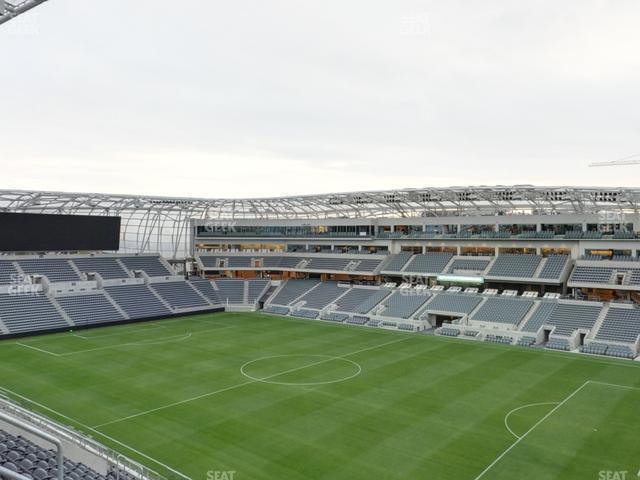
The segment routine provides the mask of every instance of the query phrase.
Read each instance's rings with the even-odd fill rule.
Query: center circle
[[[308,386],[332,384],[342,382],[357,377],[362,371],[361,366],[356,362],[346,358],[327,355],[305,354],[288,354],[286,355],[276,355],[263,357],[249,361],[242,365],[240,369],[241,374],[250,379],[257,382],[279,385],[296,386]],[[306,370],[311,377],[300,381],[296,380],[286,381],[287,375],[297,374]]]

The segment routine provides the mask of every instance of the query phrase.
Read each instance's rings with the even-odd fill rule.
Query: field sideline
[[[74,427],[171,478],[207,479],[209,472],[235,471],[235,479],[435,479],[439,480],[522,479],[598,479],[601,471],[627,471],[633,479],[640,468],[640,364],[636,363],[422,335],[257,314],[220,313],[12,340],[0,341],[0,386],[5,394],[58,421]]]

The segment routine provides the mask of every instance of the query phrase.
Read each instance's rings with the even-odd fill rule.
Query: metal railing
[[[153,470],[90,438],[75,429],[62,425],[42,415],[33,411],[28,407],[18,403],[0,392],[0,420],[5,419],[9,416],[34,430],[31,433],[59,446],[61,441],[69,442],[107,462],[109,471],[115,472],[117,478],[124,477],[142,480],[168,480],[164,476]],[[47,436],[47,438],[35,432],[39,431]],[[62,475],[62,468],[58,472]],[[27,427],[22,429],[30,431]],[[18,428],[22,428],[21,424]]]
[[[61,443],[59,439],[26,422],[21,419],[0,411],[0,420],[40,438],[45,441],[54,445],[56,448],[57,476],[58,480],[64,480],[64,457]]]

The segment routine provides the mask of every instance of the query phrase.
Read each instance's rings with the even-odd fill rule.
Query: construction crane
[[[612,161],[596,162],[589,164],[590,167],[617,166],[632,165],[636,165],[640,164],[640,154],[636,154],[634,155],[617,160]]]
[[[0,25],[1,25],[43,3],[48,0],[0,0]]]

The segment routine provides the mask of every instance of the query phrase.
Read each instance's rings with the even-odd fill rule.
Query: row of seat
[[[316,280],[289,280],[268,303],[273,306],[288,307],[296,306],[319,311],[326,310],[342,314],[359,315],[374,314],[383,318],[406,319],[424,318],[428,315],[442,315],[456,317],[468,316],[470,322],[502,324],[517,331],[530,332],[532,338],[544,326],[551,327],[554,337],[567,339],[578,330],[589,332],[593,331],[602,312],[603,305],[599,303],[497,296],[487,296],[469,293],[433,292],[429,290],[401,288],[394,290],[382,287],[347,287],[334,282],[321,283]],[[611,307],[596,333],[598,340],[634,344],[640,334],[640,309],[616,308]]]
[[[137,270],[144,271],[149,277],[154,277],[176,275],[173,271],[166,266],[158,256],[76,257],[71,256],[67,257],[50,257],[18,259],[14,261],[6,260],[0,261],[0,286],[19,282],[20,274],[18,268],[26,275],[36,275],[45,276],[51,283],[68,282],[75,282],[83,280],[82,274],[98,273],[104,280],[129,278],[131,271]]]
[[[0,429],[0,466],[26,477],[36,480],[56,480],[58,473],[58,463],[55,451],[43,447],[21,436],[12,434]],[[102,474],[82,463],[65,458],[63,464],[65,480],[132,480],[134,477],[124,471],[111,468],[106,473]]]
[[[253,305],[263,296],[270,284],[269,280],[257,279],[247,280],[221,279],[214,281],[196,279],[145,284],[129,284],[105,286],[104,290],[96,290],[80,293],[66,293],[46,294],[40,291],[21,294],[0,294],[0,327],[4,324],[5,331],[0,334],[18,334],[116,322],[131,319],[156,318],[187,311],[204,310],[231,304]]]
[[[569,279],[569,284],[575,286],[584,286],[597,285],[610,286],[615,289],[618,285],[635,286],[640,286],[640,267],[635,268],[615,266],[576,265]]]
[[[383,263],[383,259],[375,258],[367,258],[363,255],[341,258],[341,254],[329,254],[325,257],[297,255],[293,256],[263,255],[257,253],[253,255],[245,255],[219,254],[213,255],[201,254],[196,256],[206,271],[217,271],[243,269],[280,270],[337,271],[348,271],[372,274],[377,272],[379,266]]]
[[[509,279],[535,279],[541,281],[559,282],[571,258],[567,255],[551,255],[547,257],[533,254],[499,254],[487,272],[487,268],[493,257],[471,256],[464,258],[455,258],[451,252],[430,252],[423,254],[414,254],[410,252],[402,252],[397,254],[390,255],[385,259],[369,259],[337,258],[341,254],[332,254],[325,257],[281,256],[267,256],[260,258],[260,268],[267,270],[291,270],[334,271],[390,275],[421,275],[460,274],[483,275],[492,280]],[[569,282],[577,286],[598,284],[616,286],[616,273],[629,272],[625,284],[631,286],[640,286],[640,268],[584,265],[579,264],[572,270]],[[235,256],[230,254],[225,257],[203,255],[199,257],[206,269],[218,270],[251,268],[255,266],[249,256]],[[10,270],[4,273],[0,264],[0,279],[12,274]]]
[[[598,340],[629,343],[635,343],[640,335],[640,309],[616,308],[611,307],[608,311],[601,326],[600,327],[595,338]]]

